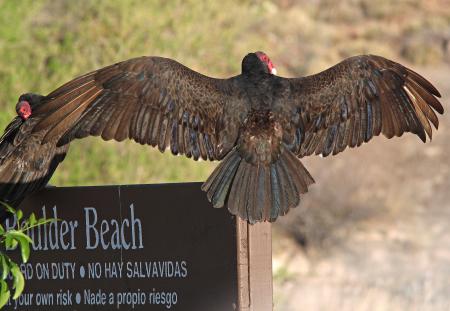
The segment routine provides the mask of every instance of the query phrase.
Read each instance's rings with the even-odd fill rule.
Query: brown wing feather
[[[341,152],[348,146],[352,147],[359,146],[363,143],[382,133],[388,138],[395,136],[400,136],[405,132],[410,132],[419,136],[422,141],[426,142],[426,134],[431,140],[432,136],[431,123],[437,130],[439,123],[435,111],[442,114],[444,109],[437,99],[440,95],[436,88],[429,82],[413,71],[399,64],[379,56],[365,55],[350,58],[318,74],[302,78],[288,79],[290,85],[289,100],[280,101],[285,106],[283,114],[289,116],[286,122],[294,123],[293,132],[285,136],[292,140],[286,142],[300,158],[313,153],[325,156]]]
[[[65,144],[76,138],[82,138],[89,135],[100,136],[106,140],[114,139],[118,141],[129,138],[139,143],[157,146],[162,152],[169,146],[174,154],[184,154],[197,160],[199,157],[213,159],[221,158],[234,144],[237,137],[239,123],[237,109],[246,109],[235,93],[233,78],[225,80],[206,77],[172,60],[158,57],[141,57],[112,65],[72,80],[48,95],[46,101],[33,114],[42,120],[36,125],[34,132],[45,131],[43,143],[59,138],[59,145]],[[223,130],[226,123],[227,129]]]
[[[41,144],[43,132],[30,135],[30,134],[37,120],[30,119],[26,121],[22,121],[18,116],[8,126],[4,134],[0,140],[0,201],[16,206],[27,196],[44,187],[48,182],[58,165],[64,158],[67,152],[69,144],[60,147],[56,147],[56,141],[52,141],[45,144]],[[5,216],[0,210],[0,220]]]

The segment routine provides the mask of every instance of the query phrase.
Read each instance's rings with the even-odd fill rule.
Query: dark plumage
[[[44,187],[48,182],[57,166],[64,158],[67,152],[69,145],[67,144],[57,148],[55,140],[42,144],[43,133],[32,133],[33,129],[39,120],[35,118],[23,119],[20,115],[20,103],[26,101],[30,105],[32,110],[37,109],[42,103],[45,97],[40,95],[28,93],[20,96],[16,109],[19,115],[7,126],[3,135],[0,139],[0,200],[15,207],[20,204],[24,197]],[[0,219],[4,217],[5,213],[3,207],[0,211]]]
[[[71,140],[92,135],[119,141],[127,139],[157,147],[163,152],[167,147],[175,154],[183,154],[196,160],[200,158],[222,161],[202,187],[215,208],[227,205],[232,213],[252,222],[274,220],[299,204],[300,197],[314,181],[299,159],[312,153],[325,155],[340,153],[347,147],[356,147],[382,133],[389,138],[411,131],[425,141],[432,136],[431,123],[437,129],[438,121],[435,111],[442,114],[443,109],[437,98],[441,95],[431,84],[418,74],[397,63],[378,56],[367,55],[352,57],[316,75],[298,78],[282,78],[271,74],[273,65],[264,52],[249,53],[242,61],[242,74],[228,79],[214,79],[195,72],[173,60],[157,57],[140,57],[109,66],[74,79],[39,100],[39,104],[34,105],[31,117],[25,121],[16,118],[7,129],[0,146],[1,156],[0,179],[2,183],[1,198],[13,201],[43,186],[65,154]]]

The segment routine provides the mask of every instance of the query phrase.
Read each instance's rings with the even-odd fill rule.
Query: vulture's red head
[[[33,107],[36,107],[41,104],[42,100],[43,100],[44,96],[38,94],[28,93],[27,93],[20,96],[16,105],[16,111],[19,117],[20,116],[24,121],[26,120],[31,116],[33,111]]]
[[[16,107],[16,111],[19,116],[24,120],[26,120],[30,117],[32,113],[32,109],[30,103],[26,100],[21,100],[17,103]]]
[[[270,73],[274,75],[278,74],[277,73],[277,71],[274,65],[268,56],[264,52],[258,51],[259,52],[255,52],[255,53],[262,62],[266,65],[269,72]]]
[[[242,74],[249,76],[260,77],[269,74],[276,75],[276,70],[274,65],[268,56],[263,52],[259,51],[254,53],[250,53],[245,56],[242,62]]]

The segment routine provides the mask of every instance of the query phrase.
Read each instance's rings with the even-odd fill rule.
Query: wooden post
[[[238,302],[240,311],[264,311],[273,309],[272,269],[271,225],[268,221],[251,225],[237,217],[237,237],[238,259]]]

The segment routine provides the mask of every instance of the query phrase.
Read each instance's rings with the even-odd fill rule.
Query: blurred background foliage
[[[14,107],[19,95],[25,92],[47,93],[76,76],[109,64],[141,55],[157,55],[173,58],[193,69],[213,77],[224,77],[239,74],[242,56],[251,51],[263,50],[270,56],[282,76],[306,75],[320,71],[351,55],[367,53],[382,55],[410,66],[430,79],[442,91],[444,107],[448,110],[450,90],[450,0],[344,0],[203,1],[191,0],[102,0],[98,1],[78,0],[0,0],[0,127],[4,127],[15,114]],[[424,145],[411,135],[392,140],[376,139],[370,145],[326,159],[310,158],[305,163],[317,182],[303,199],[301,206],[276,223],[274,238],[274,267],[276,308],[280,310],[418,310],[449,310],[450,240],[448,232],[450,213],[449,117],[447,113],[441,120],[441,125],[431,144]],[[122,143],[104,142],[96,137],[73,142],[67,158],[58,169],[51,181],[55,185],[85,185],[143,183],[204,180],[216,164],[161,154],[156,150],[130,142]]]

